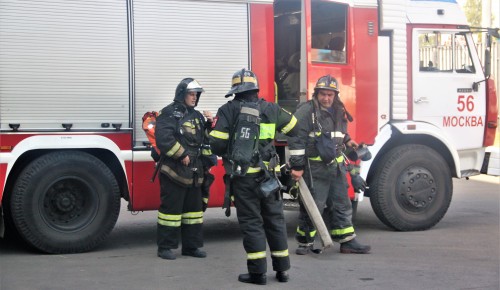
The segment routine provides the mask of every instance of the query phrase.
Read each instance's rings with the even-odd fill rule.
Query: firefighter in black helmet
[[[276,152],[272,143],[276,130],[293,137],[296,133],[296,119],[292,114],[284,110],[274,103],[270,103],[258,98],[259,88],[256,75],[251,71],[243,69],[236,72],[232,78],[232,86],[226,97],[235,95],[234,99],[223,105],[218,111],[215,121],[215,125],[210,134],[210,142],[213,152],[218,155],[222,156],[226,173],[224,180],[234,198],[234,204],[237,210],[237,216],[243,236],[243,243],[247,256],[247,263],[248,273],[239,275],[238,280],[242,282],[262,285],[267,283],[266,273],[267,269],[266,254],[266,238],[270,248],[273,268],[276,273],[276,278],[281,282],[287,282],[289,277],[287,271],[290,267],[287,240],[286,227],[283,210],[283,203],[279,190],[265,197],[258,189],[263,183],[263,178],[267,173],[279,171],[279,162],[276,162]],[[232,177],[232,161],[228,159],[231,139],[236,135],[232,134],[237,119],[240,113],[240,108],[244,102],[257,102],[260,109],[260,129],[258,149],[258,157],[252,162],[245,175]]]
[[[158,256],[164,259],[173,260],[177,258],[171,250],[178,248],[180,234],[182,238],[182,255],[204,258],[207,254],[200,249],[203,245],[202,231],[203,217],[204,202],[202,198],[202,186],[207,181],[208,168],[212,165],[209,161],[211,157],[211,151],[208,145],[207,130],[211,127],[212,117],[209,111],[204,111],[205,115],[194,109],[198,103],[201,94],[204,90],[194,78],[185,78],[177,86],[173,102],[161,110],[156,123],[155,137],[157,145],[161,152],[162,157],[159,162],[160,170],[161,203],[158,213],[157,237],[158,251]]]
[[[332,239],[337,242],[341,243],[340,252],[345,253],[366,253],[370,252],[370,246],[361,244],[356,241],[354,229],[352,222],[352,208],[347,189],[347,169],[343,152],[346,147],[356,149],[359,145],[351,139],[347,131],[347,121],[352,121],[352,117],[346,110],[339,97],[339,92],[337,80],[329,75],[318,78],[314,91],[312,100],[300,105],[295,114],[302,129],[299,136],[289,138],[289,145],[297,150],[291,151],[291,159],[295,160],[293,166],[297,169],[305,169],[304,178],[313,195],[315,202],[323,216],[329,228]],[[316,230],[301,203],[299,217],[299,222],[296,233],[296,239],[299,245],[296,251],[297,255],[304,255],[312,251]],[[366,182],[355,172],[351,172],[352,185],[357,192],[366,190]],[[301,172],[292,169],[291,173],[295,180],[301,176]],[[295,156],[293,152],[301,151],[299,149],[305,150],[305,157]]]

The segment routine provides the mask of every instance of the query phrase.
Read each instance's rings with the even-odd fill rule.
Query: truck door
[[[412,81],[411,88],[412,94],[409,101],[409,106],[413,121],[426,122],[437,127],[457,150],[461,150],[482,147],[485,118],[485,82],[479,83],[479,89],[473,89],[473,83],[484,80],[484,75],[470,34],[452,30],[422,29],[414,28],[412,38]]]
[[[274,35],[275,53],[275,77],[277,100],[278,104],[293,113],[300,102],[305,100],[305,80],[304,76],[305,70],[304,62],[305,56],[304,44],[305,26],[303,9],[304,5],[304,0],[280,0],[274,2],[274,23],[275,31]]]

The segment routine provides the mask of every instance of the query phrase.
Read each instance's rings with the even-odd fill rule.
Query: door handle
[[[414,103],[428,103],[429,101],[427,97],[421,97],[416,99],[415,98]]]

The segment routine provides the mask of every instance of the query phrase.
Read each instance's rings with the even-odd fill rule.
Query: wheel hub
[[[94,214],[90,205],[95,198],[95,193],[88,183],[76,176],[74,177],[65,177],[57,180],[48,187],[43,203],[43,215],[48,225],[56,229],[65,230],[77,229],[90,222]]]
[[[75,204],[76,200],[75,196],[68,192],[63,192],[63,193],[56,195],[56,199],[52,201],[54,202],[56,208],[61,212],[68,212],[72,211],[75,207]]]
[[[398,202],[405,208],[412,211],[419,211],[424,210],[432,204],[435,199],[436,193],[437,191],[434,177],[429,170],[421,167],[410,167],[400,175],[398,182],[399,186]]]

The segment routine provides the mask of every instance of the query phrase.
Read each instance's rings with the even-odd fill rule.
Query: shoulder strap
[[[312,117],[313,127],[314,131],[320,132],[322,131],[322,127],[318,120],[316,106],[313,100],[310,101],[313,108]]]

